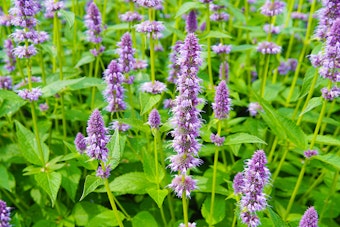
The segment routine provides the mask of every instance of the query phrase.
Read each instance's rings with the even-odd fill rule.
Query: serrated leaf
[[[160,100],[161,99],[161,95],[152,95],[145,93],[140,93],[140,99],[141,111],[141,115],[145,115],[144,114],[149,112]]]
[[[69,85],[69,90],[71,90],[73,91],[87,88],[96,86],[96,87],[100,88],[101,86],[105,86],[105,84],[101,78],[85,77],[83,77],[81,81]]]
[[[287,225],[280,217],[277,213],[276,213],[269,207],[267,207],[268,213],[269,211],[269,216],[272,222],[273,226],[275,226],[286,227]]]
[[[255,136],[250,134],[244,133],[237,133],[235,134],[229,135],[226,140],[224,144],[225,145],[231,145],[247,143],[254,143],[267,144],[266,142]]]
[[[320,155],[313,156],[314,159],[317,159],[323,162],[324,163],[329,165],[333,167],[338,170],[340,170],[340,158],[339,156],[335,154],[329,153],[330,154]]]
[[[66,165],[60,172],[62,176],[62,182],[61,184],[62,186],[66,191],[68,195],[73,202],[75,202],[76,193],[77,191],[81,175],[81,170],[74,165]]]
[[[152,215],[148,212],[146,211],[142,211],[137,214],[137,215],[133,217],[132,222],[132,226],[135,227],[158,227],[158,225],[156,221]]]
[[[44,172],[34,176],[38,184],[49,196],[51,200],[53,207],[56,200],[59,188],[60,188],[62,178],[60,173],[56,172]]]
[[[80,79],[72,79],[59,81],[59,80],[52,83],[42,88],[43,97],[46,98],[54,95],[59,92],[63,89],[70,85],[77,83],[78,83],[84,79],[82,78],[78,78]]]
[[[12,115],[16,113],[24,104],[25,106],[26,101],[25,101],[14,92],[13,91],[9,91],[2,89],[0,89],[0,117],[7,115],[11,116]]]
[[[183,4],[182,4],[180,8],[177,11],[175,18],[177,18],[188,12],[193,9],[197,9],[204,8],[204,5],[200,4],[202,3],[196,2],[187,2]]]
[[[49,153],[48,147],[43,143],[41,143],[43,154],[40,154],[35,136],[34,135],[31,131],[25,128],[20,122],[16,121],[15,120],[16,129],[16,133],[21,153],[26,160],[31,163],[36,165],[43,166],[48,161]]]
[[[334,137],[326,135],[317,135],[315,142],[315,143],[320,144],[335,146],[340,146],[340,140]],[[310,136],[309,134],[307,138],[309,142],[311,142],[313,138],[314,135],[312,133]]]
[[[159,189],[151,188],[147,190],[147,192],[150,196],[157,204],[159,208],[162,207],[163,202],[165,198],[168,194],[168,190],[164,189]]]
[[[222,196],[216,195],[214,203],[214,211],[212,214],[212,218],[210,221],[210,215],[211,197],[209,196],[207,197],[204,202],[201,209],[202,216],[205,218],[206,222],[210,224],[210,225],[214,225],[222,221],[224,218],[226,214],[225,207],[225,198]]]
[[[322,104],[323,98],[319,97],[315,97],[311,99],[310,99],[305,109],[305,110],[302,111],[299,116],[301,116],[313,109]]]
[[[151,154],[144,150],[143,153],[143,169],[147,180],[153,183],[157,183],[159,184],[161,182],[165,175],[164,170],[159,163],[160,162],[157,162],[158,168],[158,175],[156,172],[156,167],[155,169],[156,162],[155,164],[155,159]],[[158,180],[157,178],[158,176]]]
[[[59,10],[60,13],[65,20],[66,20],[67,24],[69,27],[70,29],[74,24],[75,18],[75,14],[72,12],[71,11]]]
[[[126,138],[124,135],[123,137],[119,135],[119,131],[120,130],[116,129],[113,136],[111,137],[109,143],[108,141],[107,147],[109,150],[109,163],[111,167],[111,170],[114,170],[118,165],[120,161],[125,144]]]
[[[79,60],[75,66],[75,68],[77,68],[81,66],[92,62],[95,61],[95,57],[91,54],[85,54],[85,56],[84,54],[80,60]]]
[[[97,187],[103,184],[103,180],[101,178],[94,176],[88,175],[85,180],[84,187],[82,195],[80,199],[80,201],[82,200],[89,194],[97,189]]]
[[[308,68],[304,77],[301,90],[300,93],[299,98],[302,98],[308,94],[310,89],[312,85],[312,80],[313,82],[314,77],[319,77],[315,68],[311,66],[311,67]]]

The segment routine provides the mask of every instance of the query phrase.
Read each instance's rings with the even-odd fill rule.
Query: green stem
[[[287,144],[284,150],[284,152],[279,163],[279,164],[274,173],[272,179],[273,185],[281,169],[289,150],[288,147],[289,144]]]
[[[34,102],[30,102],[32,118],[33,121],[33,125],[35,137],[38,146],[38,150],[40,154],[40,158],[44,166],[45,166],[46,162],[45,161],[44,154],[42,148],[40,139],[39,134],[37,122],[37,117],[35,111]]]
[[[319,223],[322,223],[322,220],[326,211],[328,207],[331,196],[333,195],[336,190],[336,186],[338,181],[339,173],[339,171],[337,171],[334,173],[333,182],[332,180],[332,185],[326,199],[323,202],[322,210],[320,214]]]
[[[188,227],[188,221],[189,223],[188,216],[188,207],[186,195],[186,190],[183,190],[182,197],[183,213],[183,215],[185,227]],[[185,177],[183,174],[182,176],[182,181],[186,180],[185,179]]]
[[[276,135],[275,138],[271,148],[270,152],[268,156],[268,163],[271,163],[273,155],[274,155],[275,150],[277,146],[278,141],[278,137]]]
[[[107,193],[112,209],[114,213],[114,215],[117,221],[119,226],[122,227],[124,226],[121,219],[120,219],[119,215],[114,199],[114,197],[111,191],[109,186],[108,179],[104,179],[104,183]]]
[[[43,85],[46,85],[46,75],[44,63],[43,56],[44,55],[40,52],[39,56],[40,58],[40,65],[42,72],[42,77]]]
[[[210,84],[210,88],[212,89],[214,84],[213,79],[212,70],[211,53],[211,39],[209,38],[207,38],[207,52],[208,70]],[[209,35],[210,29],[210,5],[209,3],[205,5],[207,6],[206,10],[207,14],[206,23],[207,34]]]
[[[155,54],[154,45],[154,41],[152,37],[152,33],[150,39],[150,59],[151,75],[151,79],[153,85],[155,81]]]
[[[181,18],[182,17],[177,17],[175,21],[175,23],[174,28],[177,29],[178,29],[178,25]],[[174,46],[176,42],[177,38],[177,36],[175,32],[173,34],[172,42],[172,46]],[[176,12],[178,11],[182,4],[182,0],[179,0],[177,4],[177,7]]]
[[[265,90],[266,82],[268,73],[269,65],[270,55],[268,54],[266,54],[265,59],[265,66],[263,74],[263,77],[261,81],[261,87],[260,94],[263,99],[265,92]]]
[[[317,136],[321,125],[322,123],[323,118],[325,114],[327,101],[324,98],[322,108],[320,113],[319,116],[316,127],[315,128],[312,140],[310,144],[310,149],[312,149],[316,141]]]

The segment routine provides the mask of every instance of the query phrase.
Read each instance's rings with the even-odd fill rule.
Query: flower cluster
[[[119,15],[120,20],[124,22],[137,22],[142,20],[142,16],[139,13],[131,11],[129,11],[123,14]]]
[[[118,46],[117,52],[119,55],[118,63],[122,66],[122,73],[127,73],[131,71],[132,70],[135,63],[136,62],[134,56],[135,51],[132,46],[132,41],[130,33],[126,32],[121,38],[121,41],[117,43],[117,47]]]
[[[135,2],[140,6],[147,8],[157,8],[161,6],[162,2],[162,0],[136,0]]]
[[[12,77],[8,76],[0,76],[0,89],[11,90],[12,90]]]
[[[193,10],[191,10],[187,17],[186,22],[186,30],[188,33],[192,33],[196,31],[198,27],[196,15],[196,12]]]
[[[149,93],[154,94],[159,94],[165,91],[166,90],[166,86],[165,84],[161,82],[156,80],[157,81],[151,82],[147,82],[143,83],[140,87],[140,91]]]
[[[264,5],[260,8],[262,14],[266,16],[272,17],[280,14],[284,12],[283,11],[285,7],[286,4],[284,2],[280,1],[275,1],[267,0]]]
[[[161,37],[162,36],[161,32],[165,29],[164,25],[160,22],[156,21],[150,21],[148,20],[136,25],[136,31],[142,33],[146,33],[148,37],[150,37],[154,39],[157,39]]]
[[[172,50],[170,56],[170,60],[171,64],[169,66],[170,69],[168,78],[167,79],[168,81],[172,83],[176,83],[176,81],[180,73],[180,66],[177,64],[176,64],[179,53],[179,51],[183,42],[179,40],[175,44],[172,48]]]
[[[231,100],[229,97],[229,91],[227,87],[226,82],[225,80],[222,80],[219,84],[216,89],[216,93],[215,97],[214,102],[212,105],[213,111],[214,109],[214,117],[220,120],[227,118],[228,118],[230,110],[231,110]]]
[[[251,102],[248,107],[248,110],[251,116],[256,116],[258,112],[263,111],[263,109],[261,105],[257,102]]]
[[[32,88],[32,90],[24,89],[25,90],[20,90],[18,91],[18,95],[23,99],[31,102],[33,101],[37,101],[42,94],[41,89],[39,88]]]
[[[271,24],[266,24],[263,26],[263,30],[268,34],[268,33],[275,34],[279,34],[281,30],[280,26],[275,26]]]
[[[224,12],[216,12],[210,15],[210,20],[212,21],[219,22],[228,21],[230,16],[228,16],[230,15]]]
[[[265,152],[262,150],[257,150],[253,155],[251,159],[247,160],[246,165],[244,172],[235,176],[234,181],[234,185],[235,193],[240,193],[242,196],[240,203],[241,216],[242,222],[250,226],[255,227],[260,225],[260,221],[256,213],[256,212],[264,210],[267,206],[266,196],[263,191],[266,184],[269,183],[270,174],[269,169],[265,166],[267,163]]]
[[[304,152],[304,157],[309,159],[310,158],[314,156],[318,155],[318,151],[316,150],[308,150]]]
[[[11,21],[12,25],[21,27],[31,29],[37,24],[37,20],[34,17],[39,11],[41,7],[40,6],[39,2],[36,0],[15,0],[14,3],[14,7],[12,7],[9,11],[10,15],[12,15]]]
[[[45,13],[45,17],[48,18],[53,18],[55,13],[64,8],[64,2],[60,1],[50,0],[45,0],[44,4],[46,9]]]
[[[292,58],[285,61],[281,61],[279,67],[278,65],[278,69],[277,69],[279,74],[281,75],[285,75],[290,71],[294,72],[297,66],[297,62],[298,63],[296,59]]]
[[[318,227],[318,214],[314,207],[312,206],[307,209],[304,214],[300,221],[299,226],[300,227]]]
[[[7,57],[5,60],[6,66],[5,64],[6,71],[7,69],[10,73],[11,72],[15,70],[16,59],[13,53],[13,49],[14,49],[13,43],[11,39],[6,39],[4,42],[4,47]]]
[[[257,47],[257,51],[263,54],[277,54],[281,52],[281,47],[276,44],[272,42],[265,41],[260,43],[259,43]]]
[[[5,201],[0,200],[0,226],[3,227],[8,227],[12,226],[10,224],[11,217],[10,219],[10,214],[11,208],[9,207],[7,207],[7,205]]]
[[[174,129],[171,134],[174,136],[173,147],[177,154],[170,157],[171,164],[169,166],[173,172],[180,171],[178,175],[173,179],[169,187],[173,189],[178,197],[182,197],[184,190],[186,196],[190,198],[190,192],[196,188],[196,181],[191,176],[187,175],[187,169],[198,166],[202,161],[197,158],[200,145],[196,138],[199,136],[199,130],[202,124],[197,107],[199,103],[198,95],[200,91],[200,80],[197,75],[202,60],[200,56],[201,48],[194,33],[189,33],[179,51],[179,56],[176,63],[180,65],[180,74],[176,83],[179,94],[174,102],[174,105],[172,109],[173,115],[172,121],[174,125]]]
[[[331,101],[340,96],[340,88],[336,86],[333,86],[333,87],[329,89],[327,88],[326,87],[321,89],[322,95],[323,98],[329,101]]]
[[[291,15],[292,19],[300,20],[304,21],[308,21],[308,15],[304,13],[298,12],[292,12]]]
[[[217,146],[222,146],[225,140],[225,137],[220,137],[219,135],[211,134],[210,138],[213,143]]]
[[[220,55],[221,54],[229,54],[231,52],[232,46],[230,45],[224,45],[221,43],[217,44],[219,45],[214,45],[211,47],[213,52]]]
[[[151,128],[158,128],[160,126],[161,122],[160,116],[158,111],[157,109],[153,109],[150,113],[148,119],[148,124],[149,124]]]

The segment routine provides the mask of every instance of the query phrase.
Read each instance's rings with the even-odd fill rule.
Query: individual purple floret
[[[5,26],[8,27],[12,25],[12,22],[11,22],[13,18],[13,16],[11,15],[0,15],[0,24],[1,26]]]
[[[219,70],[219,76],[220,80],[224,80],[228,81],[229,75],[229,66],[228,62],[224,61],[225,62],[221,62]]]
[[[112,130],[116,130],[116,129],[120,132],[124,132],[130,129],[131,127],[130,125],[116,121],[112,121],[110,125],[110,129]]]
[[[213,143],[217,146],[222,146],[225,140],[225,137],[220,137],[218,134],[214,135],[216,134],[211,134],[210,138]]]
[[[157,109],[153,109],[150,113],[148,119],[148,124],[149,124],[151,128],[158,128],[160,126],[161,122],[160,116],[158,111]]]
[[[85,152],[87,147],[86,146],[86,141],[84,135],[82,133],[78,132],[75,138],[74,143],[78,152],[81,154]]]
[[[107,142],[108,144],[109,138],[107,135],[107,130],[105,127],[103,119],[101,114],[98,109],[95,109],[92,113],[88,121],[87,125],[87,129],[86,129],[88,137],[86,138],[87,150],[86,148],[87,155],[91,158],[97,159],[97,160],[105,162],[107,160],[108,154],[108,150],[106,147]]]
[[[194,168],[200,166],[203,162],[201,159],[193,157],[192,154],[180,153],[179,154],[173,155],[169,157],[170,162],[172,162],[167,166],[172,170],[170,171],[176,172],[180,171],[183,174],[185,174],[189,169]]]
[[[189,227],[196,227],[196,223],[195,222],[191,223],[189,221],[188,226]],[[178,226],[181,227],[186,227],[186,225],[182,223]]]
[[[219,84],[216,89],[216,92],[214,102],[212,105],[213,111],[214,109],[214,117],[220,120],[228,118],[230,110],[231,110],[231,100],[229,97],[229,91],[227,87],[226,82],[225,80],[222,80]]]
[[[164,25],[160,22],[156,21],[150,21],[148,20],[136,25],[136,31],[142,33],[146,33],[148,38],[151,37],[154,39],[157,39],[161,37],[162,36],[161,32],[165,29]]]
[[[197,21],[196,14],[195,10],[191,10],[186,20],[186,31],[189,33],[193,33],[197,30],[198,26]]]
[[[0,89],[8,90],[12,90],[12,78],[9,76],[0,76]]]
[[[85,16],[85,24],[87,28],[86,34],[88,35],[87,38],[90,42],[97,44],[102,42],[101,31],[102,33],[102,17],[100,12],[97,6],[94,2],[91,2],[87,9],[87,13]]]
[[[175,191],[176,195],[180,198],[181,198],[184,191],[186,192],[186,197],[190,198],[190,192],[193,190],[197,189],[196,182],[196,180],[192,179],[191,176],[183,175],[177,175],[172,181],[169,187]]]
[[[41,103],[43,104],[39,104],[39,108],[41,112],[46,112],[49,108],[49,107],[47,103]]]
[[[264,5],[260,8],[262,14],[266,16],[275,16],[280,14],[284,12],[283,11],[285,7],[286,4],[284,2],[280,1],[275,1],[267,0]]]
[[[308,21],[308,14],[303,13],[299,12],[292,12],[291,14],[291,18],[294,19],[305,21]]]
[[[147,8],[155,8],[162,4],[162,0],[135,0],[136,3],[140,6]]]
[[[228,21],[230,16],[228,16],[230,15],[224,12],[216,12],[210,15],[210,20],[212,21],[219,22],[223,22]]]
[[[55,13],[64,8],[64,2],[60,1],[52,0],[45,0],[44,4],[46,9],[45,14],[44,14],[46,18],[53,18]]]
[[[132,41],[131,36],[129,32],[126,32],[121,38],[120,42],[116,43],[118,47],[117,52],[119,56],[118,62],[122,67],[122,73],[127,73],[131,71],[135,62],[136,62],[134,57],[135,51],[135,50],[132,46]]]
[[[300,227],[318,227],[318,214],[314,207],[312,206],[307,209],[304,214],[300,221],[299,226]]]
[[[233,181],[233,185],[234,193],[237,194],[242,193],[244,185],[244,176],[243,172],[241,172],[237,173],[234,177]]]
[[[34,45],[32,44],[26,47],[27,46],[18,46],[13,49],[13,52],[16,57],[21,58],[29,58],[37,54],[37,51]]]
[[[253,102],[249,104],[248,109],[249,112],[251,116],[256,116],[258,112],[263,111],[263,109],[261,105],[257,102]]]
[[[103,165],[99,165],[97,170],[96,172],[96,176],[98,177],[102,177],[100,178],[105,179],[109,178],[111,169],[111,166],[110,165],[104,166],[104,170],[102,166]]]
[[[119,15],[120,20],[124,22],[137,22],[142,20],[144,18],[137,12],[136,12],[131,11],[127,12],[123,14]]]
[[[13,43],[11,39],[6,39],[4,42],[4,46],[5,52],[7,56],[6,60],[5,58],[5,64],[6,62],[5,68],[10,72],[14,71],[15,69],[16,59],[14,55],[13,50],[14,48]]]
[[[6,202],[2,200],[0,200],[0,226],[3,227],[9,227],[11,226],[10,221],[11,220],[10,215],[11,208],[7,206]]]
[[[213,52],[217,54],[229,54],[231,52],[232,46],[230,45],[224,45],[221,43],[217,44],[219,45],[214,45],[211,47]]]
[[[140,91],[153,94],[160,94],[166,90],[166,85],[163,83],[159,81],[155,81],[153,82],[147,82],[143,83],[140,87]]]
[[[41,89],[39,88],[32,88],[32,90],[24,89],[25,90],[20,90],[18,91],[18,95],[25,100],[32,102],[33,101],[37,101],[42,94]]]
[[[106,101],[108,104],[105,109],[110,112],[117,112],[122,111],[126,109],[126,105],[124,101],[124,89],[122,85],[124,78],[123,73],[122,75],[121,65],[114,60],[112,60],[108,66],[108,68],[104,71],[103,76],[107,86],[103,93]]]
[[[100,54],[104,52],[105,48],[104,46],[100,45],[99,49],[96,48],[98,47],[91,49],[90,48],[90,53],[95,57],[99,56]]]
[[[183,41],[178,40],[172,48],[172,50],[170,56],[170,60],[171,64],[169,66],[170,69],[169,74],[168,81],[172,83],[176,83],[178,77],[180,73],[180,66],[177,64],[176,64],[179,53],[179,51],[183,42]]]
[[[147,62],[145,61],[147,60],[140,60],[138,58],[133,66],[134,71],[135,70],[139,70],[146,69],[148,66]]]
[[[275,26],[270,24],[266,24],[263,26],[263,30],[268,34],[268,33],[275,34],[279,34],[281,30],[280,26]]]
[[[260,43],[259,43],[257,47],[257,51],[263,54],[277,54],[281,52],[281,47],[276,44],[272,42],[265,41]]]
[[[304,153],[304,157],[308,159],[314,156],[318,155],[318,151],[316,150],[306,150]]]
[[[330,89],[326,88],[326,87],[321,89],[322,95],[323,98],[329,101],[331,101],[340,96],[340,87],[335,86]]]

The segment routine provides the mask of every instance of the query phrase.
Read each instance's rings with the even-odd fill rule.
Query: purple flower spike
[[[313,206],[309,208],[305,211],[305,212],[303,216],[300,221],[299,226],[300,227],[318,227],[318,216],[317,212]]]
[[[233,181],[233,185],[234,193],[237,194],[242,193],[244,185],[244,176],[243,172],[240,172],[236,174]]]
[[[15,0],[14,3],[14,7],[12,7],[9,11],[10,15],[14,17],[10,20],[13,25],[22,27],[27,28],[32,28],[36,25],[37,21],[34,17],[39,11],[40,9],[40,5],[38,1],[34,0]]]
[[[130,11],[120,15],[119,17],[121,21],[126,22],[137,22],[142,20],[142,16],[138,13],[136,12],[132,12]]]
[[[190,192],[193,190],[197,189],[196,182],[196,180],[192,179],[191,176],[181,175],[177,175],[172,181],[169,187],[173,189],[178,197],[181,198],[184,191],[186,192],[186,197],[190,198]]]
[[[283,11],[285,7],[285,3],[280,1],[275,1],[267,0],[264,5],[260,8],[262,14],[266,16],[270,16],[271,17],[283,13]]]
[[[74,143],[78,152],[81,154],[85,152],[86,148],[86,143],[84,135],[82,133],[78,132],[74,141]]]
[[[46,8],[45,15],[46,18],[53,18],[55,13],[64,8],[64,3],[61,1],[49,0],[45,0],[45,2],[44,4]]]
[[[146,61],[144,60],[136,60],[135,64],[133,65],[133,69],[136,70],[141,70],[147,68],[148,65]]]
[[[100,177],[104,179],[105,179],[109,178],[111,169],[111,166],[110,165],[102,167],[102,165],[99,165],[99,166],[96,172],[96,176]]]
[[[330,89],[326,88],[322,88],[321,90],[322,94],[322,97],[326,100],[331,101],[340,96],[340,87],[335,86]]]
[[[32,44],[27,47],[25,46],[18,46],[15,48],[14,48],[13,52],[16,57],[21,58],[29,58],[37,54],[37,51],[34,45]]]
[[[131,127],[130,125],[118,122],[119,121],[113,121],[112,123],[111,121],[110,128],[110,129],[114,130],[118,129],[119,132],[124,132],[130,129]]]
[[[187,18],[186,23],[186,31],[189,33],[193,33],[197,30],[198,26],[196,16],[196,12],[193,10],[191,10]]]
[[[224,80],[228,81],[229,75],[229,66],[228,62],[224,61],[225,62],[221,62],[219,70],[219,76],[220,80]]]
[[[210,138],[213,143],[217,146],[222,146],[225,140],[225,137],[220,137],[220,136],[216,134],[215,136],[215,134],[211,134]]]
[[[13,50],[14,48],[13,43],[11,39],[6,39],[4,42],[4,47],[7,57],[5,60],[6,65],[5,66],[6,69],[10,72],[14,71],[16,62],[16,59],[14,55]]]
[[[249,112],[251,116],[256,116],[258,112],[263,111],[263,109],[261,105],[257,102],[253,102],[249,104],[248,109]]]
[[[121,41],[116,45],[120,48],[117,49],[117,54],[118,52],[119,56],[118,62],[121,64],[122,68],[122,73],[127,73],[131,71],[136,61],[135,60],[134,55],[135,51],[132,46],[132,41],[131,36],[129,32],[127,32],[121,37]]]
[[[137,25],[136,26],[136,31],[142,33],[146,33],[148,38],[151,36],[152,39],[157,39],[161,37],[162,36],[161,32],[165,29],[164,25],[160,22],[154,21],[145,21]]]
[[[88,29],[86,33],[87,33],[88,37],[87,36],[88,41],[89,41],[96,44],[102,42],[101,34],[102,30],[102,19],[101,14],[98,8],[94,2],[91,2],[87,9],[87,13],[85,16],[85,24],[87,28]]]
[[[263,54],[277,54],[281,52],[281,47],[276,44],[272,42],[265,41],[260,43],[259,43],[257,47],[257,51]]]
[[[160,125],[161,121],[159,113],[157,109],[154,109],[150,112],[148,120],[148,124],[149,124],[151,128],[158,128]]]
[[[279,34],[281,30],[280,26],[275,26],[271,24],[266,24],[263,26],[263,30],[268,34],[268,33],[275,34]]]
[[[224,45],[221,43],[217,44],[219,45],[214,45],[211,47],[213,52],[220,55],[223,54],[228,54],[230,53],[232,48],[231,45]]]
[[[91,158],[97,159],[97,160],[106,162],[108,154],[108,150],[106,147],[107,142],[108,144],[109,139],[110,138],[106,135],[107,131],[104,125],[104,122],[102,117],[98,109],[97,109],[95,110],[94,110],[88,121],[87,127],[87,131],[88,137],[86,138],[87,148],[87,155]]]
[[[0,76],[0,89],[11,90],[12,90],[12,78],[9,76]]]
[[[223,79],[219,84],[216,90],[215,98],[214,102],[215,101],[212,105],[214,112],[215,118],[219,119],[221,119],[219,120],[228,118],[230,110],[231,110],[231,100],[229,97],[229,91],[227,87],[226,83]]]
[[[169,67],[170,69],[169,74],[168,81],[172,83],[176,83],[178,77],[180,73],[180,66],[177,64],[176,64],[180,49],[183,44],[183,42],[179,40],[175,44],[172,48],[172,51],[170,55],[170,61],[171,63]]]
[[[282,61],[281,63],[280,61],[280,65],[279,65],[277,70],[278,70],[279,75],[286,75],[289,71],[289,66],[287,62]]]
[[[12,226],[10,224],[11,217],[10,219],[10,214],[11,208],[9,207],[7,207],[7,205],[5,201],[0,200],[0,226],[3,227],[8,227]]]
[[[20,90],[18,91],[18,95],[25,100],[30,101],[28,102],[37,101],[42,94],[41,89],[39,88],[33,88],[32,90],[24,89],[25,90]]]
[[[114,60],[112,60],[109,65],[107,69],[104,72],[104,78],[107,85],[107,86],[104,92],[104,96],[107,102],[108,102],[108,106],[106,108],[107,111],[112,112],[118,112],[126,109],[126,105],[124,101],[124,89],[122,85],[124,78],[123,74],[121,72],[121,65],[119,64]]]
[[[163,83],[159,81],[156,81],[152,82],[146,82],[141,85],[140,90],[140,91],[149,93],[154,94],[160,94],[166,90],[166,85]]]
[[[180,171],[183,175],[184,174],[188,171],[186,170],[197,167],[203,163],[203,162],[201,159],[193,157],[191,154],[187,154],[183,153],[184,154],[177,154],[169,157],[169,159],[171,162],[168,167],[174,172]]]
[[[228,16],[230,15],[224,12],[217,12],[213,13],[210,17],[210,20],[216,22],[223,22],[228,21],[230,16]]]
[[[318,155],[318,151],[316,150],[308,150],[304,152],[304,157],[308,159],[314,156]]]
[[[46,112],[49,108],[48,104],[47,103],[43,103],[39,105],[39,108],[41,112]]]
[[[147,8],[155,8],[160,7],[158,6],[162,4],[162,0],[136,0],[135,2],[140,6]]]

